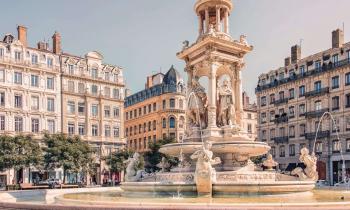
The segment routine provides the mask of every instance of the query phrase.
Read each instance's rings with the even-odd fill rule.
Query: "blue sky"
[[[11,33],[16,34],[16,26],[20,24],[27,26],[29,43],[32,47],[40,40],[49,39],[55,31],[59,31],[62,36],[63,51],[83,56],[88,51],[97,50],[103,54],[107,63],[123,66],[128,88],[135,92],[144,88],[145,79],[147,75],[160,71],[164,72],[168,70],[172,64],[183,74],[184,63],[176,58],[176,53],[181,49],[183,40],[194,41],[197,37],[197,18],[193,10],[194,0],[62,0],[58,1],[38,0],[8,0],[0,13],[0,34]],[[284,58],[290,55],[290,46],[299,43],[302,38],[302,53],[303,57],[331,47],[331,31],[345,24],[345,40],[349,41],[350,15],[348,9],[350,5],[350,1],[344,0],[233,0],[235,7],[230,19],[230,28],[232,36],[238,40],[239,34],[246,34],[249,42],[255,47],[253,52],[247,56],[245,69],[243,71],[243,89],[253,96],[259,74],[283,65]]]

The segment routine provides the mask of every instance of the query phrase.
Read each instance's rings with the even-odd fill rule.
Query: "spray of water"
[[[319,130],[322,124],[323,119],[327,116],[330,116],[332,122],[336,132],[337,138],[337,139],[340,143],[340,153],[342,161],[342,181],[346,182],[345,160],[343,154],[342,145],[340,139],[339,133],[338,132],[338,128],[335,120],[333,116],[330,112],[324,112],[320,119],[320,120],[317,127],[315,138],[313,146],[313,154],[315,154],[315,148]]]

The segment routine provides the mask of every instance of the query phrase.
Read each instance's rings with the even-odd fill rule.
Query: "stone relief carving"
[[[128,160],[124,161],[124,164],[127,164],[126,172],[125,177],[125,181],[128,182],[133,182],[140,181],[142,177],[143,170],[139,170],[138,166],[139,166],[140,161],[140,157],[139,153],[134,153],[133,157],[130,157]]]
[[[300,180],[305,181],[305,180],[316,181],[318,180],[317,163],[317,158],[314,153],[311,155],[310,156],[309,151],[307,148],[303,148],[302,150],[301,148],[301,154],[299,158],[300,161],[305,164],[306,168],[304,169],[303,169],[299,167],[295,169],[291,172],[292,175],[296,175],[298,176]]]
[[[218,157],[217,157],[213,159],[213,153],[214,152],[210,151],[211,147],[211,143],[209,142],[205,142],[203,148],[199,150],[198,150],[191,155],[191,159],[196,160],[197,160],[196,164],[195,175],[195,180],[197,188],[197,191],[199,195],[212,195],[212,183],[216,183],[216,172],[212,165],[220,164],[221,162],[220,158]]]
[[[274,160],[271,154],[267,154],[267,158],[266,159],[263,163],[263,167],[264,165],[267,169],[267,170],[271,171],[274,169],[272,168],[278,166],[278,163],[275,161]]]
[[[224,79],[223,83],[220,87],[219,84],[217,89],[218,109],[218,116],[217,123],[219,127],[222,126],[231,126],[235,124],[236,124],[236,119],[235,106],[233,100],[233,92],[229,84],[230,82],[226,79]]]
[[[197,79],[193,78],[191,84],[191,89],[189,97],[187,113],[189,123],[190,127],[197,127],[206,128],[207,126],[208,121],[207,117],[208,105],[208,99],[204,89],[200,84]]]

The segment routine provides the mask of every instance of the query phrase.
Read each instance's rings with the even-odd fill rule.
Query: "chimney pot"
[[[287,57],[286,59],[285,57],[285,67],[289,66],[291,63],[291,57]]]
[[[58,32],[54,32],[56,33],[52,36],[53,48],[53,53],[58,54],[62,53],[61,52],[61,36]]]
[[[295,45],[291,47],[291,61],[293,64],[298,62],[301,58],[301,47],[299,45]]]
[[[344,34],[343,30],[339,29],[332,31],[332,48],[341,48],[343,46],[344,42]]]
[[[27,28],[24,26],[19,25],[17,28],[18,35],[18,39],[26,48],[27,46]]]

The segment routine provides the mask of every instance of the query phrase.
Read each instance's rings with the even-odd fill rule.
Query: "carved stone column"
[[[229,32],[229,12],[227,8],[225,9],[224,20],[224,32],[228,34]]]
[[[220,26],[221,21],[220,18],[221,20],[220,13],[220,9],[222,8],[218,7],[216,9],[216,31],[219,31],[217,32],[221,31],[221,24]]]
[[[205,11],[205,30],[207,34],[209,31],[209,10],[208,7]]]
[[[241,76],[241,72],[238,68],[237,70],[237,79],[236,86],[237,94],[236,101],[237,113],[238,121],[237,123],[241,126],[243,125],[241,125],[243,114],[243,109],[242,92],[242,87]]]
[[[218,68],[218,65],[214,63],[211,63],[210,66],[209,80],[208,99],[208,127],[215,128],[217,127],[216,122],[216,112],[217,108],[216,103],[216,88],[217,90],[216,83],[216,72]]]
[[[200,37],[203,33],[203,20],[201,15],[198,15],[199,25],[199,35]]]

